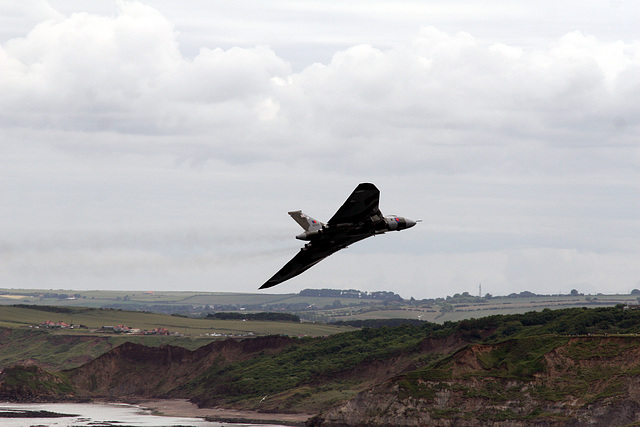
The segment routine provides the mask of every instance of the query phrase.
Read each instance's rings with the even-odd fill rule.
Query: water
[[[73,403],[29,404],[0,403],[0,411],[13,411],[17,410],[36,411],[42,410],[71,415],[63,418],[0,418],[0,426],[7,427],[52,426],[66,427],[85,426],[101,427],[112,426],[147,426],[162,427],[183,426],[206,427],[239,426],[267,426],[267,424],[239,424],[211,422],[205,421],[199,418],[171,417],[154,415],[149,411],[134,405],[122,404],[77,404]]]

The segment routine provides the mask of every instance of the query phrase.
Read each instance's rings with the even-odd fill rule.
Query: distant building
[[[71,325],[61,321],[55,322],[48,320],[46,321],[41,323],[40,326],[44,328],[62,328],[66,329],[67,328],[71,328]]]
[[[148,331],[144,331],[144,334],[147,335],[163,335],[167,336],[171,334],[167,328],[156,328]]]
[[[137,328],[132,328],[125,325],[118,325],[114,326],[103,326],[95,332],[114,333],[141,334],[148,335],[163,335],[167,336],[171,334],[169,330],[166,328],[161,327],[150,330],[144,330]]]

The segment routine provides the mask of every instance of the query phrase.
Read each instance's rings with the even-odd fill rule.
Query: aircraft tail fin
[[[323,225],[322,223],[310,217],[305,214],[300,210],[296,211],[292,211],[287,213],[306,231],[311,231],[318,230],[322,229]]]

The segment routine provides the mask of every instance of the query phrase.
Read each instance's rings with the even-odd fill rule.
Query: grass
[[[100,337],[72,336],[58,336],[39,331],[20,329],[5,329],[1,331],[0,345],[0,367],[6,367],[19,362],[34,361],[40,365],[52,368],[67,367],[74,367],[86,362],[90,358],[96,357],[111,349],[114,345],[105,338]]]
[[[40,310],[35,306],[31,308],[4,306],[0,305],[0,326],[9,327],[26,327],[38,325],[48,320],[65,322],[69,324],[84,325],[91,329],[106,326],[124,325],[145,330],[161,327],[167,328],[171,331],[190,336],[201,336],[213,333],[243,335],[251,332],[256,335],[276,334],[294,336],[323,336],[356,329],[348,326],[336,326],[327,324],[259,321],[219,320],[184,317],[145,312],[108,309],[86,308],[72,308],[70,313],[59,313]],[[78,333],[70,330],[64,330],[56,332],[65,334]]]
[[[222,367],[215,366],[204,371],[201,376],[185,386],[185,390],[198,399],[206,400],[212,397],[235,403],[262,397],[267,394],[271,396],[284,393],[291,405],[310,399],[301,388],[315,381],[325,385],[326,398],[336,398],[337,391],[339,396],[351,395],[367,386],[361,381],[356,383],[350,382],[348,375],[342,381],[340,376],[364,362],[371,363],[382,363],[392,357],[402,355],[407,356],[415,353],[428,332],[419,328],[409,327],[366,329],[332,336],[328,338],[313,338],[303,339],[274,355],[268,354],[260,355],[249,360]],[[298,394],[293,398],[293,391]]]
[[[10,368],[4,369],[2,373],[3,379],[2,383],[5,390],[12,394],[14,398],[18,398],[31,397],[32,395],[63,396],[73,392],[73,388],[67,379],[62,374],[46,372],[35,366],[18,366]]]

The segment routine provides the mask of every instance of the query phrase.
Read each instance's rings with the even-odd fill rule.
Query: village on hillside
[[[172,335],[177,336],[182,335],[177,332],[171,332],[166,328],[160,327],[149,330],[145,330],[137,328],[132,328],[125,325],[118,325],[114,326],[103,326],[99,328],[90,329],[90,332],[103,333],[123,333],[137,335],[160,335],[167,336]],[[85,325],[72,325],[61,321],[55,322],[48,320],[34,327],[36,328],[51,329],[79,329],[81,328],[88,329]]]
[[[107,326],[102,326],[99,328],[89,328],[84,325],[71,324],[61,321],[56,322],[48,320],[37,325],[29,326],[35,329],[86,329],[92,333],[106,333],[117,334],[140,335],[173,336],[180,337],[188,335],[177,332],[171,332],[167,327],[159,327],[148,330],[137,328],[133,328],[125,325]],[[215,338],[224,338],[229,337],[234,338],[255,336],[254,332],[240,333],[224,333],[213,332],[200,335]]]

